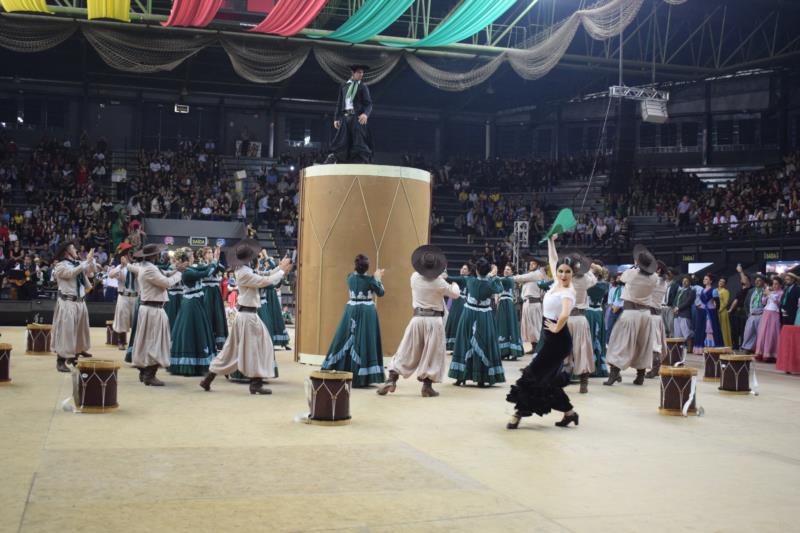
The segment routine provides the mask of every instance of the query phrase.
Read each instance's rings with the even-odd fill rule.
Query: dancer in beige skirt
[[[58,294],[53,317],[52,332],[52,346],[57,355],[57,370],[61,372],[71,372],[66,363],[75,364],[79,355],[90,356],[87,351],[90,347],[89,324],[88,310],[84,300],[85,293],[90,286],[87,276],[96,270],[93,254],[93,249],[89,251],[84,261],[80,261],[74,242],[68,241],[59,246],[54,258],[57,262],[53,270],[53,276],[58,286]]]
[[[211,391],[211,385],[217,374],[228,375],[237,370],[250,379],[249,390],[251,394],[271,394],[271,390],[263,386],[263,379],[275,377],[275,359],[274,346],[269,332],[258,314],[261,304],[260,289],[279,284],[283,278],[292,268],[292,261],[287,258],[282,259],[277,268],[267,276],[256,274],[252,267],[261,249],[260,243],[252,239],[244,239],[236,245],[227,263],[235,269],[236,283],[239,291],[238,300],[238,311],[222,350],[211,362],[208,373],[200,383],[201,387],[207,391]]]
[[[118,292],[112,329],[118,333],[128,333],[131,329],[136,303],[138,296],[138,287],[136,281],[136,276],[128,268],[132,247],[127,241],[120,244],[117,252],[119,264],[109,270],[107,277],[118,280]],[[126,350],[126,343],[122,343],[118,346],[120,350]]]
[[[532,343],[530,351],[525,353],[531,354],[539,340],[543,324],[542,305],[543,292],[537,283],[547,279],[547,275],[541,267],[542,261],[535,257],[531,257],[529,263],[529,272],[512,277],[515,282],[522,285],[521,296],[523,303],[520,322],[520,332],[522,340]]]
[[[651,298],[651,320],[653,340],[653,352],[651,368],[644,377],[650,379],[658,377],[662,359],[666,356],[667,351],[666,340],[666,331],[664,322],[662,318],[663,306],[662,306],[671,281],[666,277],[669,270],[666,264],[659,260],[657,262],[656,281]]]
[[[587,393],[589,376],[595,372],[595,361],[591,331],[585,313],[589,306],[587,294],[588,289],[596,285],[598,280],[596,275],[589,267],[601,268],[592,264],[590,259],[584,257],[580,254],[575,253],[571,255],[576,266],[573,272],[573,285],[576,295],[575,305],[572,309],[567,324],[572,340],[572,351],[570,357],[573,375],[580,376],[580,393]]]
[[[135,253],[134,257],[143,259],[140,264],[128,264],[128,269],[136,275],[140,291],[140,302],[135,335],[132,350],[132,365],[140,370],[140,381],[148,386],[164,386],[163,382],[155,376],[159,368],[168,368],[170,364],[170,349],[171,341],[169,319],[163,307],[168,300],[167,288],[179,284],[182,278],[180,273],[190,266],[188,262],[176,262],[176,273],[167,277],[154,263],[166,246],[155,244],[147,244],[139,251]]]
[[[435,397],[440,394],[432,388],[432,384],[442,382],[447,368],[445,353],[446,349],[444,322],[444,296],[455,300],[461,295],[458,284],[445,282],[447,262],[444,255],[438,247],[430,245],[424,245],[415,250],[412,256],[412,265],[416,271],[411,276],[412,303],[414,310],[414,315],[407,327],[399,347],[388,366],[389,374],[387,381],[377,389],[377,394],[382,395],[395,391],[399,377],[408,378],[416,371],[418,381],[422,382],[421,396],[426,397]]]
[[[643,245],[636,245],[633,254],[635,263],[634,267],[622,273],[621,280],[625,285],[622,293],[623,311],[612,331],[608,347],[607,358],[610,368],[609,376],[604,385],[612,386],[616,382],[621,381],[620,372],[630,367],[637,369],[637,375],[633,383],[637,385],[643,385],[646,369],[652,364],[653,338],[651,319],[651,296],[658,278],[653,275],[657,267],[656,259]]]

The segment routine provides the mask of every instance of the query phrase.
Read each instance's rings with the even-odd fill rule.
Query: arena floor
[[[760,397],[720,395],[713,383],[700,383],[699,399],[706,416],[685,418],[658,415],[659,383],[649,380],[643,388],[631,386],[632,372],[625,373],[623,384],[610,388],[593,379],[588,396],[568,388],[581,418],[580,428],[554,428],[558,415],[524,420],[519,431],[504,430],[511,406],[503,401],[508,385],[484,389],[439,384],[440,398],[421,399],[416,381],[401,381],[393,398],[378,397],[373,390],[355,390],[352,401],[353,425],[337,427],[308,426],[293,420],[307,410],[303,381],[312,368],[294,363],[289,352],[279,353],[280,378],[272,382],[273,396],[250,396],[246,386],[216,380],[212,394],[200,390],[197,379],[165,376],[166,388],[140,386],[134,369],[120,370],[119,411],[102,415],[75,414],[62,410],[62,401],[71,394],[71,376],[55,372],[54,356],[24,356],[24,328],[0,328],[3,341],[13,344],[12,383],[0,387],[0,425],[3,437],[0,453],[0,531],[231,531],[242,527],[257,531],[638,531],[786,531],[794,529],[800,489],[800,380],[759,366]],[[93,328],[94,357],[121,359],[121,351],[104,345],[105,331]],[[508,363],[507,375],[514,378],[521,363]]]

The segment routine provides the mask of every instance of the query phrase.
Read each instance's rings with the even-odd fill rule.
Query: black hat
[[[438,277],[447,267],[447,262],[444,254],[439,247],[432,245],[424,245],[417,248],[412,254],[411,260],[413,268],[421,275],[426,278],[431,279]]]
[[[525,257],[528,262],[532,261],[536,261],[540,266],[548,264],[547,263],[547,259],[541,257],[536,255],[531,252],[526,252]]]
[[[655,272],[658,265],[655,257],[644,245],[638,244],[634,247],[633,254],[634,261],[641,271],[651,274]]]
[[[77,248],[78,245],[76,241],[70,240],[62,242],[56,250],[53,259],[57,261],[61,260],[66,252],[68,247],[71,245],[73,245]]]
[[[259,254],[262,247],[260,243],[253,239],[247,238],[239,241],[233,248],[231,257],[228,257],[228,266],[235,267],[250,264],[253,259]]]
[[[147,244],[140,250],[134,253],[133,256],[137,258],[145,258],[154,256],[158,255],[165,250],[167,246],[163,244]]]
[[[586,274],[589,270],[593,261],[577,251],[573,251],[566,254],[571,257],[571,265],[573,272],[573,276],[580,277]]]
[[[360,64],[356,63],[357,64],[351,64],[349,67],[352,72],[354,72],[358,70],[363,70],[365,73],[370,70],[369,66],[364,64]]]

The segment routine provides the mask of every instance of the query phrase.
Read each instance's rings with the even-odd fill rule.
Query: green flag
[[[550,229],[540,242],[541,243],[545,243],[553,234],[562,234],[576,227],[577,223],[573,213],[571,209],[565,208],[560,211]]]

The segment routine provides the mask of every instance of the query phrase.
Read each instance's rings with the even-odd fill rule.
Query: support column
[[[702,154],[702,161],[703,165],[708,165],[713,157],[712,150],[713,142],[712,144],[713,116],[711,110],[711,91],[712,87],[710,82],[705,82],[704,115],[704,123]]]

